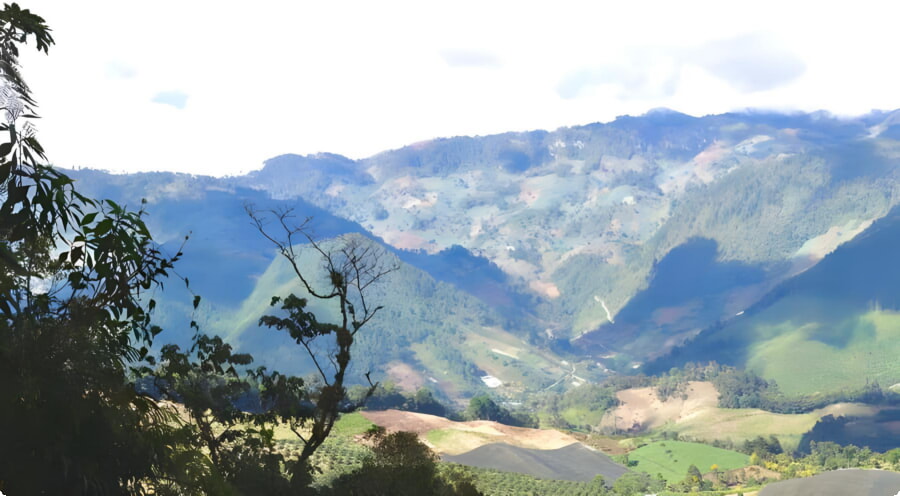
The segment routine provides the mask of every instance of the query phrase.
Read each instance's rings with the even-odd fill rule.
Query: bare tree
[[[373,285],[398,268],[395,262],[388,260],[384,249],[357,236],[344,236],[336,242],[318,242],[311,233],[309,217],[298,218],[291,209],[259,210],[248,204],[245,209],[255,226],[263,236],[275,245],[279,254],[287,261],[309,296],[318,299],[336,302],[340,315],[340,324],[318,322],[314,314],[305,310],[307,300],[292,294],[284,298],[276,296],[272,298],[272,306],[282,303],[281,309],[288,313],[288,317],[262,316],[259,324],[289,332],[294,340],[304,348],[315,366],[322,386],[316,390],[311,416],[284,415],[293,431],[304,444],[297,469],[304,469],[309,458],[328,436],[346,398],[344,380],[351,358],[351,349],[356,333],[383,309],[368,300],[367,294]],[[321,260],[323,274],[308,274],[299,259],[305,250],[314,250]],[[333,336],[335,347],[322,353],[314,343]],[[377,385],[372,383],[367,372],[371,393]],[[311,399],[310,391],[306,391],[306,399]]]

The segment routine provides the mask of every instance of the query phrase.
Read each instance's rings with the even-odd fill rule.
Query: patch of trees
[[[471,398],[468,406],[463,415],[466,420],[488,420],[497,422],[508,425],[524,427],[538,427],[538,423],[532,416],[525,412],[519,411],[511,411],[504,407],[497,404],[491,397],[486,394],[480,394]]]
[[[374,410],[381,410],[394,409],[440,416],[446,416],[448,411],[444,404],[437,400],[431,390],[423,387],[418,389],[415,393],[406,393],[399,390],[393,382],[387,382],[379,385],[370,392],[370,388],[359,386],[354,386],[348,389],[348,397],[355,403],[365,402],[366,408]]]

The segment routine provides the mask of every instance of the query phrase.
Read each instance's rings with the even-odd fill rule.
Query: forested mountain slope
[[[134,205],[144,196],[152,230],[174,250],[187,232],[192,232],[180,270],[204,298],[202,324],[266,355],[281,368],[292,367],[283,343],[253,326],[273,290],[288,290],[287,275],[243,211],[247,202],[263,208],[295,208],[299,217],[311,216],[319,239],[355,232],[385,247],[405,264],[381,294],[392,316],[382,324],[393,327],[367,337],[381,353],[371,364],[377,368],[403,370],[417,381],[442,381],[435,374],[447,372],[450,383],[478,387],[477,374],[499,374],[504,382],[543,388],[564,377],[598,378],[607,370],[636,370],[719,322],[725,322],[748,309],[783,282],[814,267],[827,254],[865,230],[898,204],[900,132],[895,113],[877,112],[850,120],[822,114],[740,113],[697,118],[660,109],[643,116],[557,130],[431,140],[357,161],[330,154],[276,157],[246,176],[214,178],[162,173],[114,175],[91,171],[72,172],[88,195],[116,198]],[[190,299],[171,293],[161,313],[168,326],[189,313]]]

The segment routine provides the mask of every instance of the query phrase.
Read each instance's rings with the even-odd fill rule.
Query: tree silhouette
[[[339,324],[319,322],[314,314],[306,310],[308,299],[293,295],[272,297],[271,306],[278,305],[285,316],[266,315],[260,318],[259,324],[286,332],[304,349],[314,365],[322,385],[306,393],[313,405],[311,415],[307,416],[296,415],[291,412],[281,417],[305,446],[291,468],[293,478],[297,484],[306,477],[309,459],[328,436],[342,409],[346,409],[347,394],[344,384],[351,357],[351,350],[356,334],[383,308],[367,300],[368,289],[399,267],[386,261],[386,254],[382,248],[357,236],[347,235],[330,244],[317,241],[310,232],[310,218],[298,220],[290,209],[261,211],[247,204],[246,211],[259,232],[275,246],[279,254],[287,261],[309,297],[335,303],[339,313]],[[312,250],[321,260],[323,274],[308,274],[300,261],[302,250]],[[323,355],[318,351],[326,341],[332,348]],[[371,394],[377,385],[369,381]]]

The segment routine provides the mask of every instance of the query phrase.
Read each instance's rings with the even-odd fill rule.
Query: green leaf
[[[85,226],[91,224],[97,216],[97,212],[92,212],[87,214],[86,214],[82,219],[80,223],[81,226]]]

